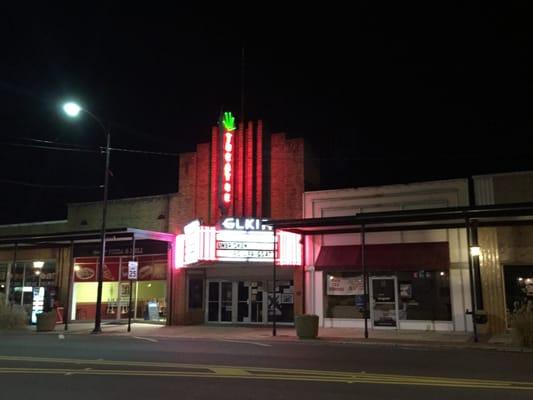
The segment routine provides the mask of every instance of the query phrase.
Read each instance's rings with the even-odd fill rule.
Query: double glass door
[[[261,281],[234,281],[208,280],[206,322],[233,323],[261,323],[265,322],[266,310],[266,303],[265,282]]]

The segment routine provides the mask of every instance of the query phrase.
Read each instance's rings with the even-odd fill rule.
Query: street
[[[410,398],[459,399],[483,398],[488,399],[530,399],[533,395],[533,353],[416,347],[291,341],[259,341],[196,339],[76,334],[45,334],[4,332],[0,334],[0,380],[2,399],[28,399],[37,397],[45,399],[164,399],[168,398],[197,399],[290,399],[301,397],[307,399],[404,399]]]

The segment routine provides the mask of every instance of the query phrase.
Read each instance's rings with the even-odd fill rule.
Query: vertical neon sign
[[[232,184],[233,172],[232,167],[233,163],[234,137],[233,131],[235,130],[235,120],[231,113],[232,112],[225,112],[222,121],[223,130],[222,145],[222,166],[223,164],[222,173],[222,198],[225,209],[230,205],[233,199],[233,189]]]

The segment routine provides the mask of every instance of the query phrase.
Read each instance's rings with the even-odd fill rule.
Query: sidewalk
[[[533,352],[533,348],[524,348],[513,346],[509,335],[502,335],[491,338],[480,338],[480,342],[474,343],[471,334],[453,332],[376,330],[369,330],[369,339],[364,339],[364,330],[356,328],[320,328],[318,339],[314,340],[305,340],[306,343],[332,342],[337,343],[352,343],[372,345],[388,345],[406,347],[429,347],[475,349],[522,352]],[[207,325],[170,326],[142,323],[131,323],[131,333],[127,333],[127,324],[107,323],[102,323],[103,334],[110,335],[126,335],[147,338],[177,338],[248,341],[301,341],[296,335],[295,327],[278,326],[276,337],[272,336],[272,327]],[[54,331],[58,334],[90,334],[94,326],[94,323],[69,323],[69,331],[64,331],[64,325],[58,325]]]

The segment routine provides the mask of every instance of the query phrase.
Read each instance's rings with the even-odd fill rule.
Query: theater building
[[[174,290],[186,296],[175,296],[175,322],[180,323],[245,323],[258,324],[270,322],[275,312],[278,322],[293,322],[294,314],[303,312],[303,277],[301,261],[302,246],[298,235],[287,233],[274,234],[261,220],[267,218],[301,218],[301,201],[305,186],[317,186],[318,172],[309,161],[309,152],[302,139],[287,139],[284,134],[264,135],[262,123],[236,127],[227,121],[221,127],[213,129],[211,143],[199,145],[196,152],[182,156],[180,163],[180,195],[189,197],[187,213],[182,206],[178,221],[183,228],[177,238]],[[273,263],[277,264],[276,291],[278,299],[277,308],[273,309],[271,296],[273,291]]]

